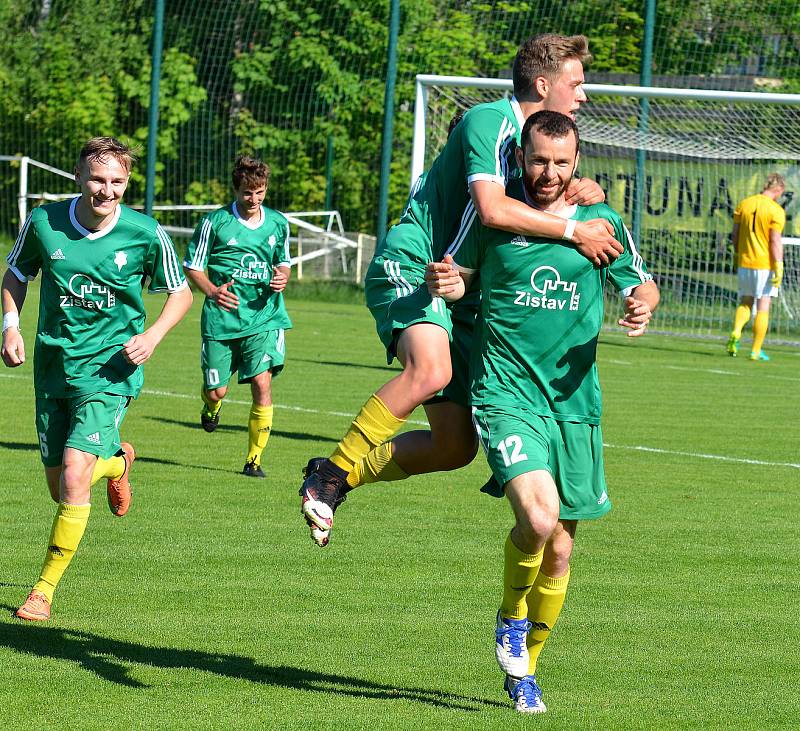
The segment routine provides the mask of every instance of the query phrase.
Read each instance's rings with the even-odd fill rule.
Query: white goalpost
[[[721,337],[728,329],[737,297],[731,236],[733,209],[741,199],[761,191],[768,173],[778,171],[787,179],[787,190],[780,202],[786,210],[785,250],[786,272],[780,306],[773,308],[771,332],[792,342],[800,340],[800,251],[796,244],[800,232],[800,94],[790,94],[584,84],[590,102],[582,106],[577,119],[581,137],[581,175],[593,178],[605,189],[608,203],[621,214],[639,239],[638,244],[664,295],[656,327],[672,332]],[[449,121],[456,111],[511,95],[512,80],[428,75],[417,75],[411,181],[429,167],[446,140]],[[615,318],[616,309],[609,307],[609,321]]]

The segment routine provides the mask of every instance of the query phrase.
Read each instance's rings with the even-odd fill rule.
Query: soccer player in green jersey
[[[522,132],[522,146],[516,153],[523,176],[508,191],[530,206],[570,221],[600,216],[607,219],[626,248],[610,266],[597,269],[570,246],[554,247],[545,239],[476,226],[442,263],[430,263],[427,276],[431,293],[449,301],[460,298],[479,272],[481,312],[472,354],[471,391],[474,420],[494,477],[483,490],[508,497],[517,520],[505,543],[503,597],[497,618],[496,657],[506,676],[505,686],[518,711],[532,713],[546,710],[534,675],[539,654],[562,609],[570,575],[569,563],[578,520],[602,517],[611,507],[604,478],[600,421],[601,397],[596,364],[596,346],[603,319],[603,289],[607,280],[624,295],[624,317],[619,321],[631,337],[643,335],[660,296],[620,216],[604,203],[585,208],[567,204],[565,192],[578,161],[578,129],[568,116],[543,110],[528,118]]]
[[[89,520],[91,484],[106,477],[109,507],[116,517],[126,514],[131,498],[129,476],[135,453],[131,445],[120,441],[119,430],[131,400],[138,396],[143,382],[142,367],[169,330],[183,317],[193,300],[169,237],[156,221],[120,204],[135,160],[130,148],[112,137],[100,137],[89,140],[81,150],[74,175],[81,194],[76,198],[35,208],[27,219],[7,259],[8,267],[2,283],[3,330],[2,359],[9,368],[25,363],[25,345],[18,325],[29,282],[41,271],[40,306],[34,353],[34,385],[36,397],[36,429],[49,492],[58,505],[40,578],[16,615],[27,620],[48,620],[55,588],[74,555]],[[166,302],[158,318],[146,330],[142,289],[148,279],[150,292],[167,292]]]
[[[587,260],[598,265],[614,258],[621,249],[607,220],[568,221],[531,208],[505,195],[506,183],[518,176],[514,153],[525,118],[539,109],[553,109],[573,116],[585,100],[583,65],[590,57],[585,36],[542,35],[531,39],[518,50],[513,69],[514,97],[470,108],[458,123],[399,223],[390,230],[365,275],[366,298],[390,362],[396,356],[404,369],[369,398],[329,459],[311,459],[301,491],[302,511],[319,546],[327,544],[335,510],[349,490],[366,482],[402,479],[412,474],[455,469],[470,462],[478,448],[467,405],[467,363],[477,305],[476,296],[448,309],[440,298],[432,298],[423,283],[426,263],[441,260],[450,246],[459,244],[477,220],[490,227],[510,230],[518,233],[570,239]],[[602,202],[603,192],[593,180],[572,181],[567,194],[574,203]],[[431,431],[412,431],[389,441],[416,407],[424,404]]]
[[[249,443],[243,474],[252,477],[265,478],[260,461],[273,424],[272,378],[283,369],[285,356],[284,332],[292,326],[284,304],[283,292],[290,276],[289,227],[285,216],[262,205],[269,183],[270,167],[259,160],[241,155],[236,161],[232,173],[235,201],[205,216],[195,231],[184,262],[187,277],[206,295],[201,320],[201,366],[203,375],[201,425],[208,432],[214,432],[219,422],[219,412],[231,378],[238,370],[238,382],[251,384],[252,402],[248,425]]]

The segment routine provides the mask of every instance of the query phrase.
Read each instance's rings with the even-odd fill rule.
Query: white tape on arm
[[[565,230],[561,238],[565,240],[571,241],[573,240],[573,236],[576,226],[577,221],[574,219],[567,219]]]
[[[3,317],[2,332],[5,332],[8,328],[13,327],[19,328],[19,316],[17,312],[7,312]]]

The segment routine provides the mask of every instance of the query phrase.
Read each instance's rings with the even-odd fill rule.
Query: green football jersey
[[[449,248],[461,241],[478,217],[469,194],[469,183],[482,180],[493,181],[504,186],[519,175],[514,152],[519,142],[524,120],[518,101],[512,98],[477,105],[466,112],[462,120],[458,123],[406,208],[401,223],[414,223],[426,232],[427,237],[412,237],[410,247],[405,237],[389,237],[376,253],[393,260],[410,260],[425,264],[433,260],[441,260]]]
[[[103,392],[124,396],[137,396],[143,383],[142,369],[125,361],[121,348],[126,341],[144,330],[145,310],[142,298],[143,283],[148,277],[150,292],[176,292],[187,286],[171,240],[155,220],[122,205],[117,206],[113,223],[100,231],[90,232],[80,224],[75,213],[78,198],[35,208],[27,219],[7,259],[10,269],[21,282],[30,281],[42,272],[38,326],[34,354],[34,383],[37,396],[47,398],[67,398]]]
[[[291,328],[291,322],[286,311],[283,294],[272,290],[269,285],[273,275],[273,266],[291,266],[289,251],[289,225],[285,217],[276,211],[261,206],[261,218],[255,222],[244,221],[233,203],[205,216],[198,225],[188,248],[184,264],[185,268],[201,271],[208,268],[208,278],[217,287],[234,280],[232,291],[239,299],[238,309],[225,311],[209,298],[205,299],[201,319],[201,333],[205,339],[224,340],[238,338],[257,332]]]
[[[562,215],[582,221],[603,217],[613,224],[616,239],[624,244],[624,251],[610,266],[597,269],[570,245],[554,245],[553,240],[523,236],[475,225],[454,256],[457,265],[465,271],[479,271],[482,302],[471,359],[472,404],[524,408],[534,413],[564,421],[598,424],[601,416],[601,395],[596,364],[596,346],[603,319],[603,288],[608,279],[619,291],[626,292],[651,279],[628,231],[619,215],[604,203],[591,206],[567,208]]]

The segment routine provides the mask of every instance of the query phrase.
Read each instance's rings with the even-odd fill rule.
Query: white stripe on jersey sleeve
[[[502,146],[508,134],[508,127],[510,126],[510,122],[504,118],[497,136],[495,147],[496,177],[503,177],[502,174],[500,158]]]
[[[425,175],[424,173],[418,176],[413,185],[410,191],[407,204],[400,218],[404,218],[409,214],[414,196],[419,192],[422,186]]]
[[[624,222],[622,225],[627,237],[632,256],[632,265],[640,279],[641,284],[653,279],[652,275],[645,271],[643,260],[637,249],[632,237]]]
[[[191,262],[184,260],[184,266],[192,270],[203,271],[205,267],[207,256],[209,238],[212,227],[209,219],[205,218],[202,223],[200,237]]]
[[[31,212],[26,219],[24,224],[14,244],[6,259],[6,260],[10,267],[14,267],[15,266],[21,252],[26,235],[31,222],[32,212]],[[21,281],[27,281],[27,278],[23,277]],[[15,276],[19,279],[19,274]]]
[[[186,287],[186,283],[181,276],[181,272],[176,253],[173,245],[167,233],[162,229],[160,225],[156,225],[156,232],[160,242],[162,258],[162,265],[168,292],[176,292]]]
[[[475,220],[477,216],[477,212],[471,198],[465,207],[464,213],[462,215],[460,226],[458,231],[454,239],[448,247],[445,253],[454,256],[460,248]]]
[[[507,185],[510,175],[508,156],[508,149],[515,141],[513,135],[509,135],[503,144],[500,151],[500,161],[502,169],[502,173],[504,181],[504,185]]]
[[[290,231],[288,221],[286,227],[286,234],[285,239],[283,243],[283,259],[277,266],[282,266],[291,267],[291,263],[289,247]]]

